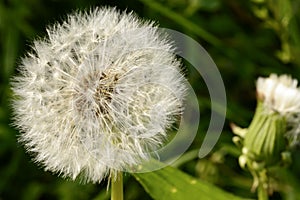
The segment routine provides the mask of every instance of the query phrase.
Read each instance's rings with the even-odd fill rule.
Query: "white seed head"
[[[299,142],[300,124],[300,90],[297,86],[298,82],[296,79],[292,79],[291,76],[286,75],[282,75],[278,76],[276,74],[272,74],[266,78],[259,77],[257,81],[257,90],[258,98],[263,101],[264,106],[267,113],[271,113],[276,112],[284,116],[287,122],[288,130],[286,136],[290,139],[292,144]]]
[[[12,88],[16,96],[13,102],[15,124],[22,132],[19,140],[25,144],[28,151],[33,153],[36,161],[44,166],[46,170],[57,172],[64,177],[76,178],[80,174],[88,182],[98,182],[115,171],[125,170],[150,158],[150,153],[161,147],[167,138],[167,131],[178,118],[182,112],[184,95],[186,88],[180,69],[180,62],[175,58],[173,45],[159,31],[157,27],[151,22],[144,22],[132,14],[121,13],[112,8],[100,8],[86,13],[78,12],[69,16],[66,22],[47,28],[48,38],[34,42],[33,51],[24,58],[19,69],[20,74],[13,79]]]

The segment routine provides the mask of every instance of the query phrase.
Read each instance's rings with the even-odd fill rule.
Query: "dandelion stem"
[[[123,200],[123,176],[122,172],[117,172],[117,176],[115,180],[112,176],[111,181],[112,186],[111,191],[111,200]]]
[[[261,182],[258,188],[258,200],[269,200],[267,188],[266,189],[262,183]]]

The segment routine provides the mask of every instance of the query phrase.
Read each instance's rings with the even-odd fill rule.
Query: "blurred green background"
[[[65,16],[72,11],[88,9],[92,7],[108,5],[115,6],[121,10],[134,11],[141,17],[159,22],[160,26],[176,30],[186,34],[200,43],[207,51],[218,66],[225,84],[228,103],[226,121],[222,135],[212,153],[202,160],[197,159],[197,150],[200,146],[210,119],[210,100],[205,84],[199,75],[187,64],[187,77],[198,95],[201,113],[201,120],[197,137],[185,157],[177,166],[182,170],[196,177],[213,183],[222,188],[239,196],[256,198],[254,194],[250,191],[252,179],[249,173],[240,169],[238,165],[237,158],[240,152],[231,141],[232,135],[228,124],[232,122],[244,127],[248,126],[253,115],[256,103],[255,96],[255,81],[258,76],[267,76],[271,73],[290,74],[295,78],[300,79],[300,0],[161,0],[134,0],[120,1],[108,0],[104,1],[96,0],[0,0],[0,132],[0,200],[21,199],[27,200],[42,199],[109,199],[109,193],[106,189],[107,181],[97,185],[88,184],[84,185],[59,178],[43,169],[31,161],[31,157],[17,141],[18,131],[11,127],[11,117],[9,80],[15,73],[21,57],[29,50],[34,39],[43,38],[46,34],[46,26],[52,24],[57,21],[62,22]],[[300,161],[300,157],[296,156],[300,151],[295,151],[292,164],[286,171],[278,172],[277,177],[282,181],[274,183],[276,190],[270,199],[300,199]],[[125,174],[125,199],[151,199],[143,189],[130,175]]]

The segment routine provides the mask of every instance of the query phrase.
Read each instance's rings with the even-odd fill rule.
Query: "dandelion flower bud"
[[[263,111],[263,106],[259,102],[256,110],[255,115],[249,127],[244,139],[244,149],[243,153],[252,161],[255,161],[255,163],[263,163],[267,166],[272,165],[276,163],[280,160],[281,156],[281,152],[283,152],[285,147],[285,142],[284,135],[286,128],[286,123],[285,118],[277,113],[267,114]]]
[[[277,113],[283,117],[284,117],[286,121],[287,127],[284,134],[289,141],[289,145],[293,146],[299,142],[300,124],[300,90],[297,86],[298,82],[296,79],[292,79],[290,76],[286,75],[277,76],[276,74],[271,74],[268,78],[264,78],[260,77],[257,81],[257,88],[258,100],[263,102],[264,112],[269,113]]]
[[[258,78],[257,83],[257,89],[258,103],[255,115],[249,127],[244,139],[244,148],[248,150],[247,157],[251,160],[257,162],[262,162],[266,165],[272,165],[278,162],[281,158],[281,154],[287,147],[286,139],[290,140],[290,144],[297,142],[299,133],[300,107],[300,91],[297,87],[297,80],[285,75],[278,76],[272,73],[269,78]]]
[[[102,8],[86,13],[79,12],[68,16],[67,21],[47,29],[48,35],[46,39],[33,42],[33,51],[24,58],[19,69],[19,75],[14,78],[12,85],[16,97],[13,103],[15,118],[15,124],[22,132],[20,140],[35,157],[36,162],[42,164],[46,169],[74,179],[80,174],[86,182],[99,182],[108,175],[112,175],[116,171],[121,171],[138,164],[150,158],[150,153],[161,147],[167,138],[167,131],[178,118],[182,111],[183,105],[182,101],[186,88],[180,69],[180,63],[174,55],[174,49],[169,41],[159,33],[158,28],[151,22],[144,22],[132,14],[121,13],[112,8]]]

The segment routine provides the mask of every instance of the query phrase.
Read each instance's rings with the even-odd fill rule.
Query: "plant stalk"
[[[123,173],[121,172],[117,172],[117,176],[115,180],[113,176],[111,178],[111,200],[123,200]]]
[[[261,182],[258,188],[258,200],[269,200],[269,198],[267,188],[266,189],[262,183]]]

